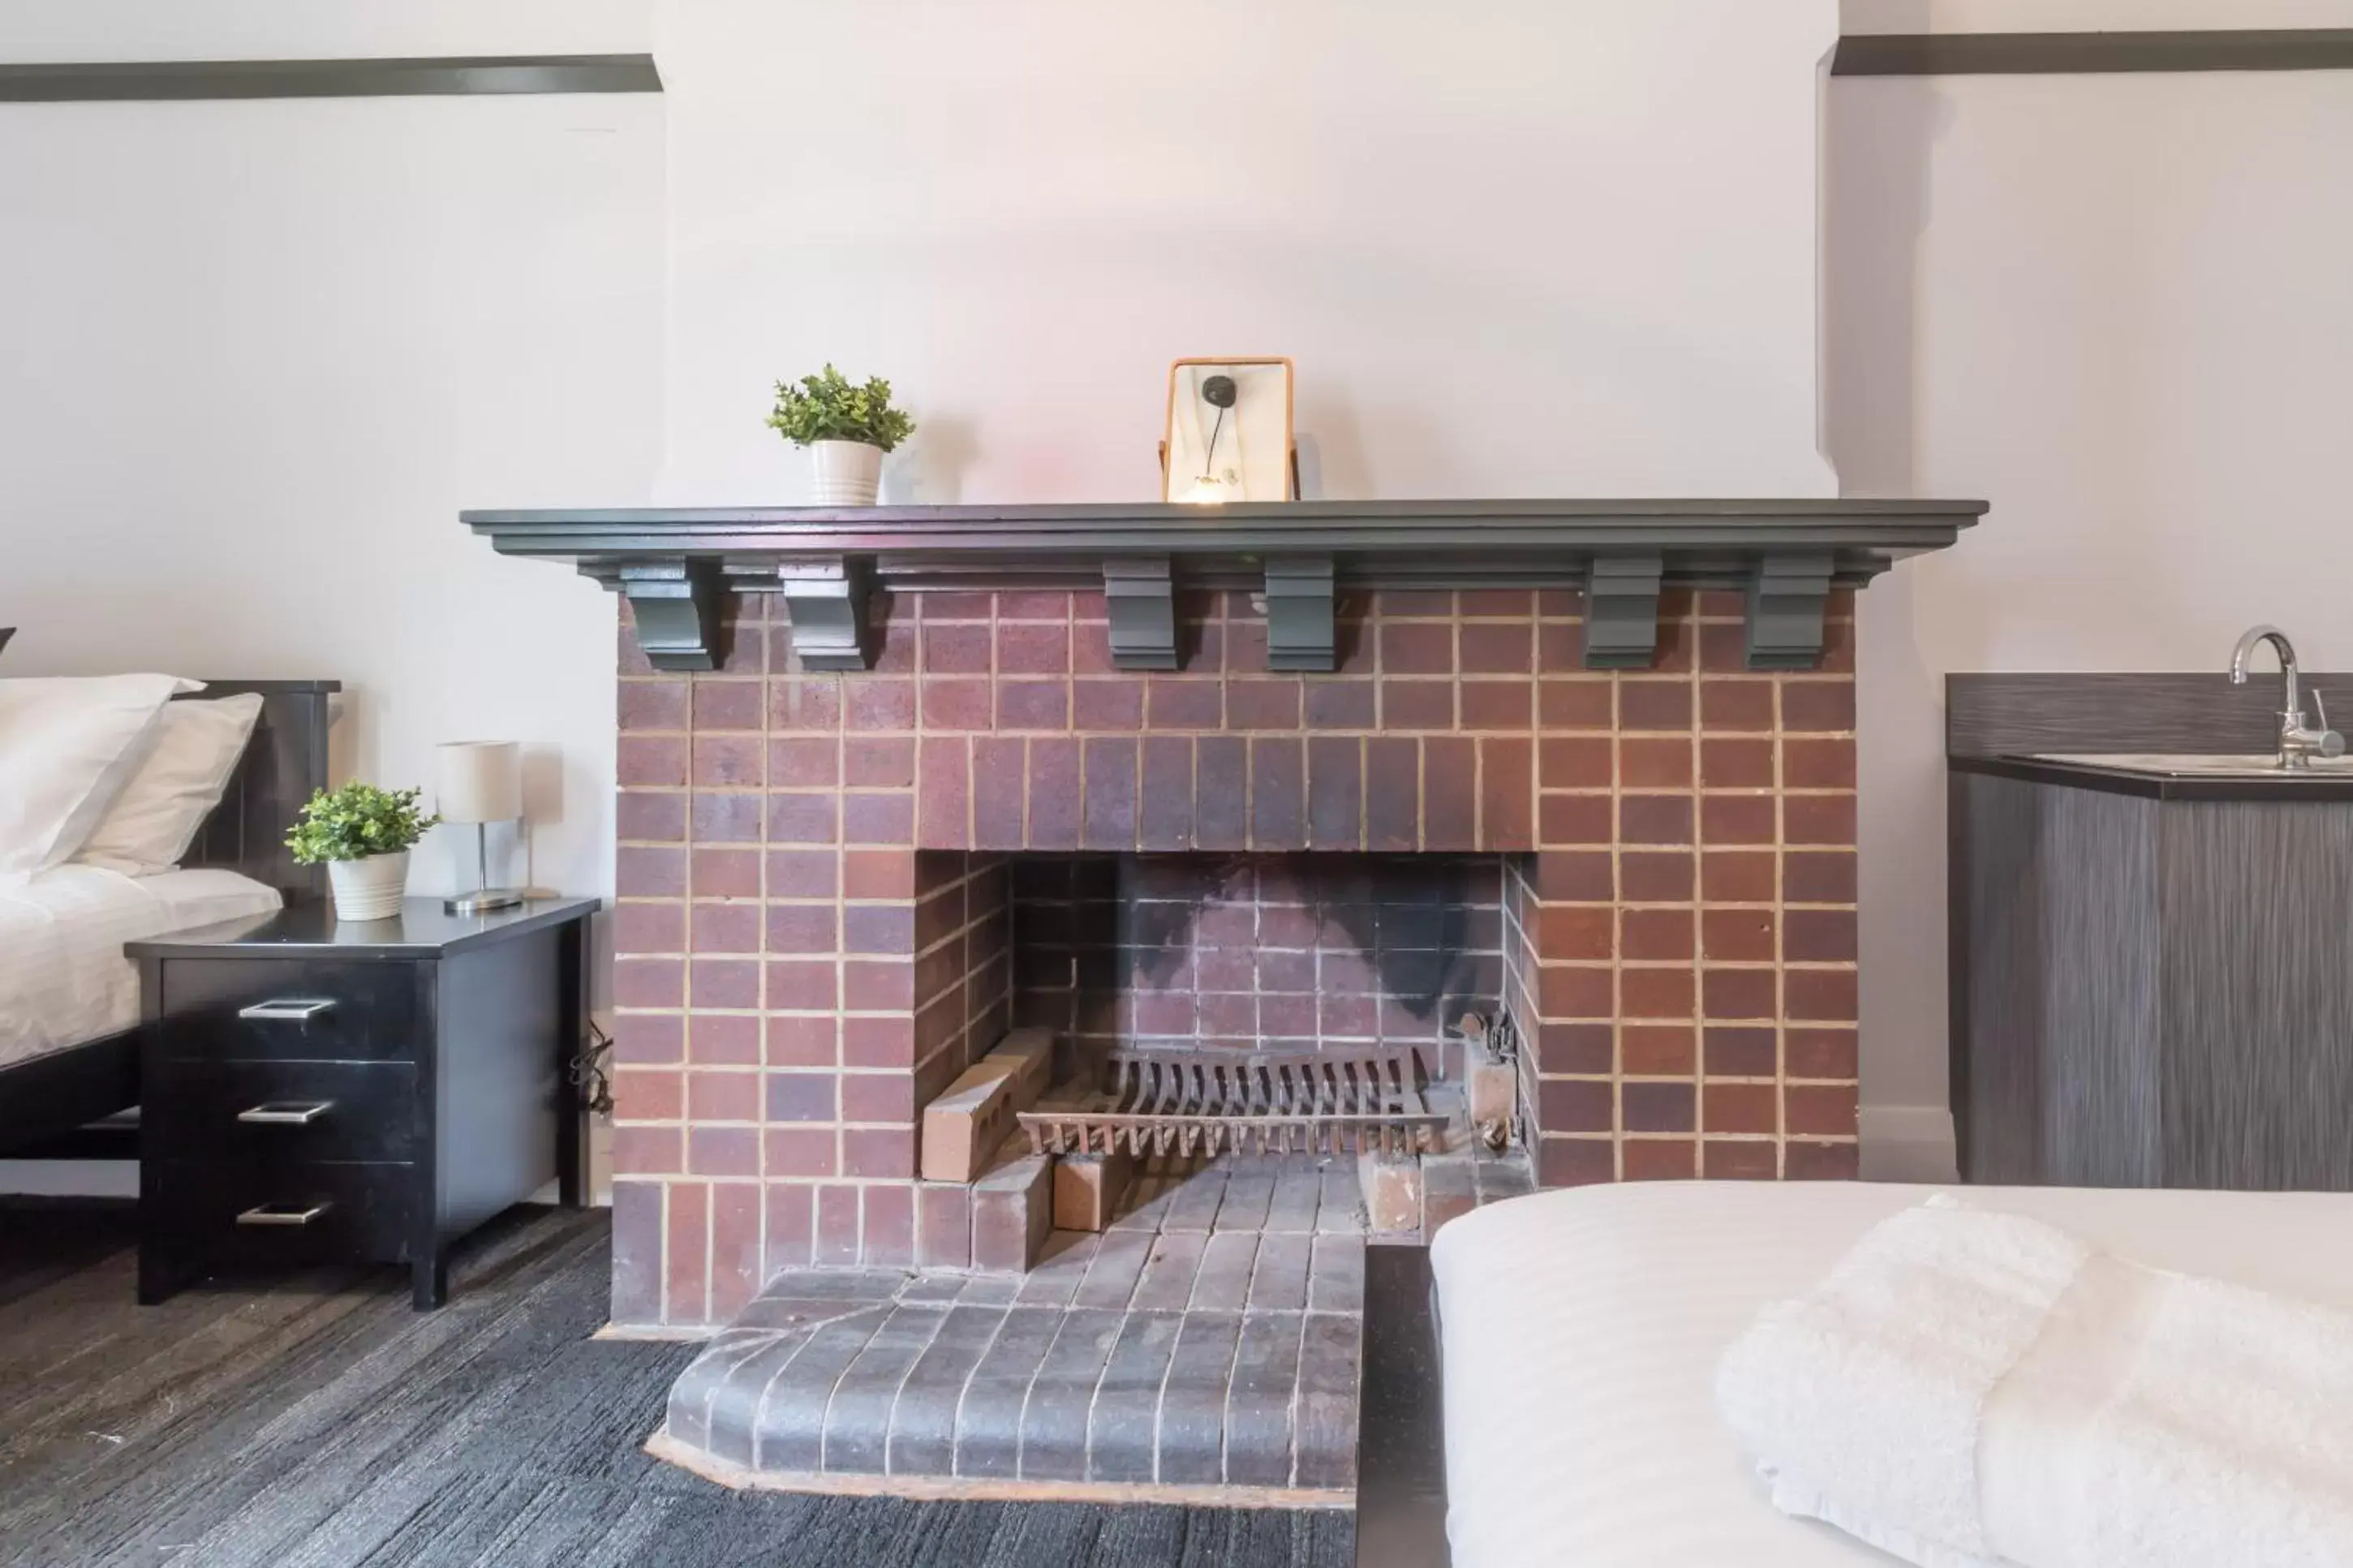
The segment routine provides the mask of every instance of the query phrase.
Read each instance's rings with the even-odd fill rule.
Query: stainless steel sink
[[[2286,780],[2324,776],[2353,777],[2353,755],[2332,758],[2313,757],[2304,769],[2282,769],[2276,754],[2038,753],[2035,760],[2091,766],[2165,776],[2186,777],[2196,776],[2248,778],[2267,777]]]

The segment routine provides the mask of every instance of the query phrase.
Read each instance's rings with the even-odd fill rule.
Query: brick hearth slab
[[[1058,1235],[1047,1258],[1024,1277],[887,1269],[792,1269],[780,1274],[679,1378],[652,1451],[730,1484],[942,1495],[1195,1496],[1341,1506],[1354,1500],[1366,1220],[1352,1159],[1231,1159],[1183,1178],[1147,1181],[1134,1207],[1101,1236]],[[1496,1195],[1525,1187],[1506,1178]]]

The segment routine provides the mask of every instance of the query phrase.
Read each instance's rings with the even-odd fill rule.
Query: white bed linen
[[[2120,1257],[2353,1310],[2353,1194],[1798,1184],[1677,1183],[1596,1187],[1539,1194],[1480,1210],[1447,1225],[1431,1247],[1442,1325],[1450,1534],[1454,1568],[1808,1568],[1896,1561],[1832,1531],[1780,1514],[1715,1414],[1712,1389],[1717,1358],[1762,1302],[1803,1291],[1876,1221],[1939,1190],[1962,1190],[1972,1205],[2044,1218]]]
[[[274,889],[222,869],[177,870],[135,879],[92,867],[68,865],[50,868],[18,887],[0,887],[0,1067],[126,1029],[138,1020],[139,996],[136,965],[121,952],[124,942],[268,912],[282,902]]]

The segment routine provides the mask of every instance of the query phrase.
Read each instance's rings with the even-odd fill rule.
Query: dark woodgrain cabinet
[[[2353,778],[2177,785],[2021,760],[1956,760],[1950,780],[1953,1094],[1961,1173],[1969,1182],[2277,1190],[2353,1190]]]
[[[140,1300],[158,1302],[220,1263],[388,1262],[410,1266],[417,1307],[435,1308],[446,1298],[448,1250],[460,1237],[554,1180],[565,1205],[583,1201],[581,1121],[569,1068],[586,1034],[589,900],[543,900],[479,917],[444,915],[437,900],[411,900],[395,920],[340,925],[325,903],[129,945],[142,977]]]

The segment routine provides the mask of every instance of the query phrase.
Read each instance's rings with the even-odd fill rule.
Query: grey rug
[[[1160,1564],[1346,1568],[1354,1551],[1347,1515],[738,1495],[649,1459],[638,1448],[695,1346],[591,1341],[603,1318],[609,1259],[605,1215],[522,1208],[498,1222],[459,1258],[450,1304],[437,1314],[412,1314],[399,1270],[342,1270],[209,1284],[149,1310],[133,1307],[129,1211],[10,1204],[0,1210],[0,1564],[46,1568],[164,1563],[216,1568],[606,1565],[891,1565],[894,1568],[1140,1568]]]

